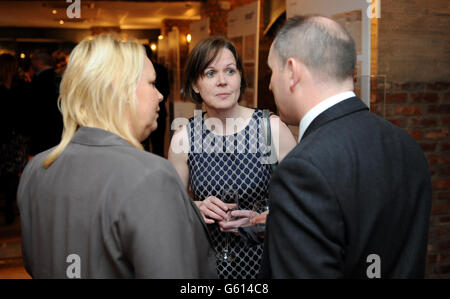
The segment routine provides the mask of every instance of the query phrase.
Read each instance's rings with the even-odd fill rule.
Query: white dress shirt
[[[324,100],[319,103],[307,112],[301,120],[299,127],[299,138],[299,143],[303,135],[313,120],[323,112],[329,108],[345,100],[356,96],[353,91],[348,91],[346,92],[340,93]]]

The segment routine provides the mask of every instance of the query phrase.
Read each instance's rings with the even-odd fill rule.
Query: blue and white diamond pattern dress
[[[210,196],[221,198],[223,191],[232,188],[240,195],[239,202],[239,209],[246,209],[251,210],[255,200],[267,199],[267,190],[272,171],[269,164],[262,164],[259,158],[267,152],[262,131],[262,110],[256,109],[250,121],[244,130],[234,134],[224,136],[216,135],[206,127],[201,112],[190,119],[187,127],[190,143],[190,151],[188,155],[188,165],[190,173],[190,185],[196,201],[201,201]],[[263,250],[262,245],[249,245],[241,237],[234,234],[221,232],[218,223],[208,225],[212,238],[213,245],[217,252],[221,252],[226,243],[226,234],[229,234],[231,253],[235,255],[235,260],[226,262],[217,260],[218,277],[224,279],[249,279],[256,278],[258,273]]]

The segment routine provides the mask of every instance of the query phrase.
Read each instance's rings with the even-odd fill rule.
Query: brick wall
[[[428,160],[433,187],[433,198],[430,225],[426,275],[427,278],[450,278],[450,140],[449,136],[450,126],[450,55],[450,37],[448,33],[450,22],[450,2],[446,0],[413,1],[405,0],[382,0],[381,5],[381,17],[378,21],[377,75],[384,75],[387,79],[386,86],[380,82],[372,82],[373,93],[371,99],[372,111],[381,115],[385,114],[386,119],[409,132],[421,146]],[[385,105],[383,105],[384,91],[386,91]]]
[[[450,37],[449,33],[450,23],[450,0],[381,0],[381,16],[379,24],[379,31],[381,35],[379,41],[379,56],[384,56],[379,61],[379,74],[389,74],[391,80],[395,82],[431,82],[448,81],[450,77]]]
[[[381,116],[385,111],[385,118],[394,124],[408,131],[415,139],[421,147],[427,158],[432,179],[433,193],[432,210],[430,224],[428,252],[426,278],[450,278],[450,140],[449,136],[450,112],[450,82],[425,83],[421,82],[409,82],[401,84],[388,83],[386,87],[385,109],[383,104],[384,94],[383,85],[379,84],[378,93],[372,98],[371,109]]]

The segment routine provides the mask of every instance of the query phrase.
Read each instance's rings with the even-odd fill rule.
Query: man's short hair
[[[354,41],[348,32],[340,25],[336,22],[326,17],[315,15],[308,15],[304,16],[296,16],[288,19],[275,38],[273,46],[280,61],[283,67],[289,58],[293,57],[301,60],[310,70],[323,79],[329,79],[341,82],[349,78],[353,77],[356,60],[356,54]]]

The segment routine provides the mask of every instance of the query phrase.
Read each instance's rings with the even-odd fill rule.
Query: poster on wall
[[[362,0],[336,0],[332,1],[328,0],[286,0],[286,12],[287,18],[297,15],[312,14],[319,14],[332,18],[342,25],[352,36],[355,41],[357,56],[356,72],[355,77],[358,83],[355,90],[366,105],[370,108],[370,80],[364,78],[370,78],[370,18],[375,16],[372,12],[373,3]]]
[[[197,43],[203,39],[208,37],[210,34],[210,18],[206,18],[201,20],[193,22],[189,25],[189,29],[191,36],[191,41],[189,44],[189,53],[190,53]]]
[[[228,13],[228,26],[227,28],[228,36],[235,45],[241,58],[248,85],[244,94],[241,99],[242,106],[257,107],[258,73],[259,32],[260,14],[260,8],[259,1],[257,1],[233,10]]]
[[[171,84],[170,98],[172,101],[176,101],[180,100],[180,61],[179,38],[179,31],[177,27],[173,27],[171,31],[168,34],[168,65],[167,63],[169,74],[169,80]]]
[[[162,38],[164,39],[158,39],[158,46],[157,44],[158,53],[157,57],[158,59],[158,63],[162,64],[163,65],[167,68],[169,67],[168,64],[168,39],[166,38]]]

